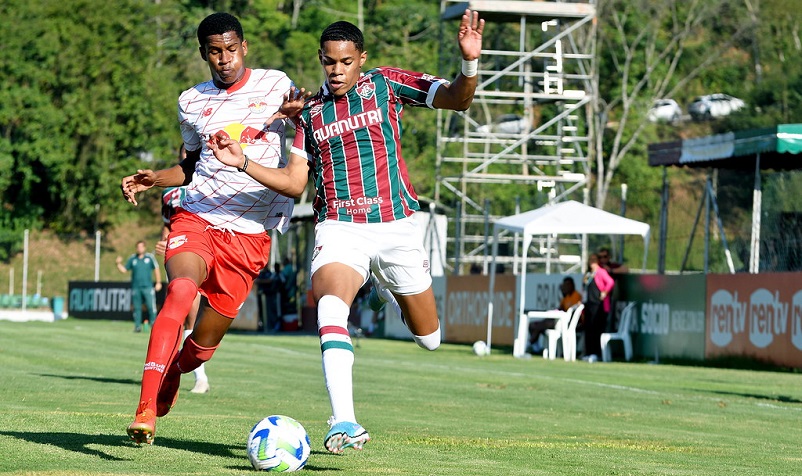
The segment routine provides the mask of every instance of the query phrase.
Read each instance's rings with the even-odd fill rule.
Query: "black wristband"
[[[249,159],[247,155],[243,155],[245,159],[243,164],[242,167],[237,167],[237,170],[240,172],[245,172],[249,164]]]

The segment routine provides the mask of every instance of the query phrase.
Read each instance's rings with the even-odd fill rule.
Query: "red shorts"
[[[180,208],[171,219],[171,228],[165,254],[165,262],[180,253],[187,252],[195,253],[205,261],[207,269],[207,278],[200,286],[200,291],[208,300],[210,306],[224,316],[234,318],[250,292],[255,279],[268,262],[270,250],[270,238],[267,233],[251,234],[234,233],[212,228],[209,222]]]

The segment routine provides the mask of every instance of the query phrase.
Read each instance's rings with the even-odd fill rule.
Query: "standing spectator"
[[[294,265],[288,257],[283,260],[283,266],[280,271],[281,277],[281,311],[282,317],[293,315],[297,317],[298,313],[297,304],[297,274]]]
[[[142,312],[143,302],[147,308],[148,318],[144,323],[145,330],[148,330],[148,326],[154,324],[156,317],[156,304],[155,293],[161,290],[162,286],[160,268],[153,254],[146,252],[146,246],[144,240],[136,243],[136,253],[132,254],[123,266],[123,258],[117,255],[116,262],[117,269],[124,274],[131,272],[131,284],[133,315],[135,327],[133,332],[141,332],[143,327]]]
[[[273,272],[268,265],[265,267],[256,279],[257,289],[259,296],[260,313],[263,324],[263,332],[267,333],[272,332],[276,332],[280,330],[282,321],[281,308],[281,294],[283,286],[281,278],[281,263],[275,262]]]
[[[181,374],[192,371],[211,358],[251,290],[255,278],[268,262],[270,247],[269,229],[287,231],[295,197],[301,194],[307,182],[306,173],[298,181],[286,172],[292,169],[285,154],[284,118],[289,111],[297,114],[303,104],[303,90],[297,92],[286,74],[278,70],[251,69],[244,66],[248,47],[239,20],[228,13],[213,13],[198,25],[199,54],[209,68],[211,79],[185,90],[178,99],[179,122],[187,156],[180,164],[161,170],[141,170],[121,180],[124,199],[137,206],[136,194],[156,186],[163,187],[188,185],[180,210],[172,218],[165,257],[169,283],[164,304],[151,334],[144,367],[140,396],[134,420],[126,431],[136,443],[153,443],[157,418],[167,414],[177,399]],[[223,140],[247,146],[247,154],[237,167],[226,166],[213,157],[214,144]],[[199,290],[205,299],[195,327],[179,351],[184,321]],[[257,164],[281,177],[273,188],[267,188],[249,175]],[[309,169],[301,158],[302,168]]]
[[[588,269],[584,277],[585,296],[584,319],[585,348],[583,360],[590,362],[597,362],[601,353],[600,335],[605,331],[608,316],[611,308],[610,293],[614,286],[614,281],[608,272],[599,265],[598,255],[594,253],[589,256]]]
[[[598,250],[597,254],[599,262],[599,266],[603,268],[610,274],[621,274],[629,272],[628,266],[622,263],[612,262],[611,259],[610,249],[603,247]]]
[[[329,452],[340,453],[347,448],[361,449],[370,438],[368,432],[355,421],[352,372],[355,354],[348,329],[348,319],[355,296],[373,273],[385,290],[386,300],[396,300],[416,343],[425,349],[434,350],[440,345],[440,328],[422,236],[412,215],[420,208],[400,150],[402,132],[401,113],[405,105],[465,111],[472,102],[476,86],[484,23],[475,11],[465,10],[457,37],[462,59],[461,72],[453,82],[427,74],[387,67],[375,68],[363,74],[362,67],[367,59],[363,35],[356,25],[343,21],[332,23],[322,32],[318,54],[326,80],[320,91],[305,104],[296,128],[291,161],[306,160],[313,171],[316,188],[315,211],[318,219],[311,270],[312,290],[317,306],[318,324],[324,376],[332,408],[331,427],[323,441]],[[248,160],[237,142],[229,140],[219,140],[214,154],[225,164],[239,166]],[[264,167],[253,167],[253,176],[267,187],[278,183],[281,177]],[[301,167],[286,172],[301,180]]]

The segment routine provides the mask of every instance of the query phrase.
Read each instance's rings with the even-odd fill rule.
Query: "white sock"
[[[197,368],[193,372],[196,381],[201,380],[209,381],[205,371],[205,362]],[[184,341],[192,333],[192,329],[185,329],[183,335]]]
[[[322,356],[322,363],[324,378],[329,395],[332,411],[333,423],[344,421],[356,422],[353,400],[352,368],[354,361],[353,348],[348,330],[348,318],[350,310],[347,304],[338,297],[330,295],[325,295],[318,301],[318,326]]]
[[[439,346],[441,342],[441,331],[438,322],[438,327],[436,331],[430,334],[425,336],[421,336],[413,335],[413,338],[418,345],[423,348],[431,351],[436,350]]]

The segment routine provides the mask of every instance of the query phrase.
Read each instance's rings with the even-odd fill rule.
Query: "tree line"
[[[297,85],[316,90],[323,81],[316,54],[320,32],[329,23],[343,19],[362,25],[369,54],[368,66],[392,65],[454,77],[457,62],[439,57],[442,43],[452,41],[456,26],[439,21],[440,2],[421,0],[235,0],[220,1],[172,0],[97,2],[93,0],[6,0],[0,7],[4,53],[0,58],[4,81],[0,89],[0,259],[6,259],[18,247],[23,228],[48,228],[58,233],[90,233],[131,219],[138,212],[120,198],[119,179],[137,169],[165,167],[175,162],[181,140],[176,121],[176,98],[181,91],[210,76],[199,55],[195,30],[200,20],[213,11],[229,11],[241,19],[249,45],[248,66],[284,69]],[[659,172],[645,165],[648,143],[722,131],[802,121],[802,64],[797,59],[802,49],[799,32],[802,15],[794,0],[598,0],[598,79],[597,130],[603,132],[594,162],[594,202],[599,207],[609,206],[609,193],[620,183],[630,184],[630,207],[640,207],[646,220],[657,217]],[[745,100],[749,107],[721,121],[675,126],[649,124],[645,115],[654,99],[672,97],[685,106],[695,95],[722,91]],[[435,116],[410,112],[415,116],[404,136],[405,154],[414,184],[423,195],[434,188]],[[486,37],[516,36],[516,25],[495,25],[489,21]],[[146,194],[140,208],[156,210],[157,194]]]

